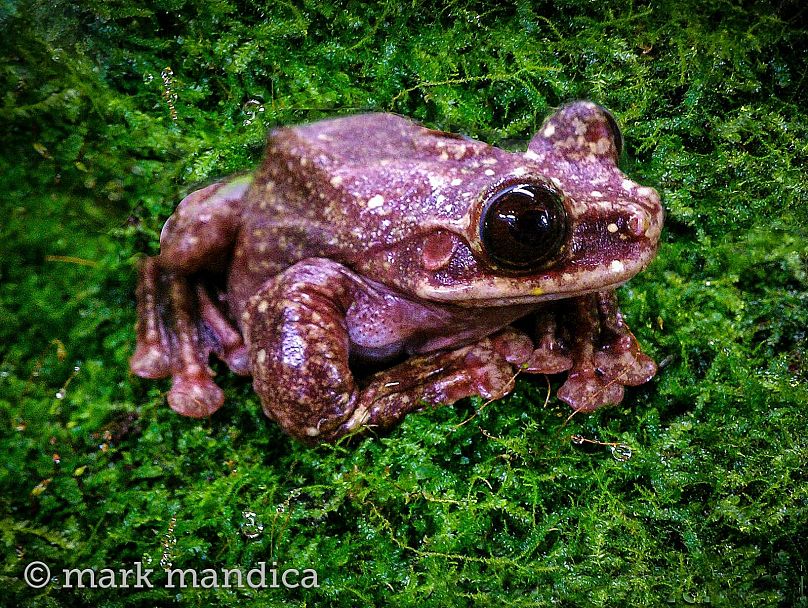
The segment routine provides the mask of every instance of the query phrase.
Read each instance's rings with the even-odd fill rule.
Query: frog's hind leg
[[[148,378],[172,377],[173,383],[167,399],[171,407],[184,415],[199,417],[210,415],[223,405],[224,396],[220,388],[213,382],[208,360],[212,351],[238,374],[248,374],[247,351],[239,332],[209,293],[216,288],[210,271],[224,271],[222,260],[226,260],[235,237],[239,205],[250,183],[249,177],[240,177],[196,191],[182,201],[163,229],[160,256],[145,259],[141,265],[137,293],[137,348],[129,364],[134,374]]]
[[[242,375],[248,373],[247,351],[240,334],[215,304],[201,283],[194,285],[183,275],[161,271],[157,258],[147,258],[142,264],[137,295],[138,305],[137,348],[129,363],[133,373],[142,377],[153,378],[172,377],[172,387],[168,395],[169,405],[179,413],[194,417],[208,416],[220,408],[225,398],[222,391],[213,381],[208,359],[211,351],[220,357],[233,371]]]
[[[185,197],[165,223],[160,236],[160,267],[187,275],[198,270],[223,271],[237,232],[242,202],[252,182],[252,175],[238,175],[196,191]]]

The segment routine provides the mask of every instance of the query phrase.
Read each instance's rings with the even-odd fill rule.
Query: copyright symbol
[[[38,589],[44,587],[49,583],[51,575],[49,568],[46,564],[40,561],[35,561],[28,564],[25,569],[23,576],[24,580],[29,587]]]

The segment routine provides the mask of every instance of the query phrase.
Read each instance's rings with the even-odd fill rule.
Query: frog
[[[625,387],[648,383],[658,370],[624,321],[614,290],[648,266],[656,254],[664,218],[658,192],[629,178],[619,167],[624,139],[614,116],[600,105],[582,99],[560,106],[544,121],[523,151],[509,151],[466,136],[433,129],[394,113],[354,114],[271,130],[263,162],[254,172],[227,177],[184,197],[161,230],[159,254],[141,260],[136,291],[136,347],[129,366],[136,376],[153,379],[172,377],[167,404],[181,415],[199,418],[213,415],[226,401],[210,363],[214,355],[236,374],[250,376],[265,415],[303,443],[332,442],[353,434],[391,430],[409,413],[476,397],[492,402],[512,392],[517,375],[565,375],[556,396],[578,414],[622,402]]]

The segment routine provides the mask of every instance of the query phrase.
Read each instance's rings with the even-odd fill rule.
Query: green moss
[[[808,402],[808,255],[806,35],[797,3],[507,3],[209,2],[170,0],[68,3],[8,2],[0,11],[0,116],[2,120],[0,258],[0,524],[3,603],[20,606],[287,605],[501,605],[626,606],[631,605],[804,606],[808,509],[806,406]],[[166,384],[133,379],[125,364],[133,346],[135,259],[157,250],[159,229],[181,195],[203,181],[257,164],[267,128],[360,110],[390,110],[505,146],[523,145],[554,105],[575,98],[591,98],[612,109],[625,127],[625,170],[661,191],[668,217],[660,254],[650,268],[620,291],[625,312],[639,339],[663,366],[655,381],[629,392],[623,406],[588,417],[569,415],[541,380],[520,380],[515,395],[489,406],[473,401],[411,417],[387,436],[311,449],[294,444],[265,419],[247,381],[221,373],[228,407],[205,422],[179,418],[164,405]],[[160,561],[184,568],[250,568],[260,561],[319,571],[319,590],[165,589]],[[152,590],[30,590],[21,579],[24,566],[38,559],[55,568],[123,568],[142,560],[157,569]],[[630,445],[631,459],[615,460],[607,443]]]

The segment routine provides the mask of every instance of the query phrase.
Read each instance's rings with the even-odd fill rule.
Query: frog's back
[[[484,177],[482,165],[508,154],[486,144],[462,136],[431,130],[394,114],[374,113],[325,120],[306,125],[280,128],[270,133],[265,161],[256,174],[245,208],[241,246],[250,249],[255,256],[244,261],[254,267],[263,266],[269,273],[306,257],[324,257],[347,263],[371,251],[389,247],[417,233],[429,219],[452,219],[465,216],[476,190],[471,183],[476,177]],[[465,193],[461,184],[471,185]]]

